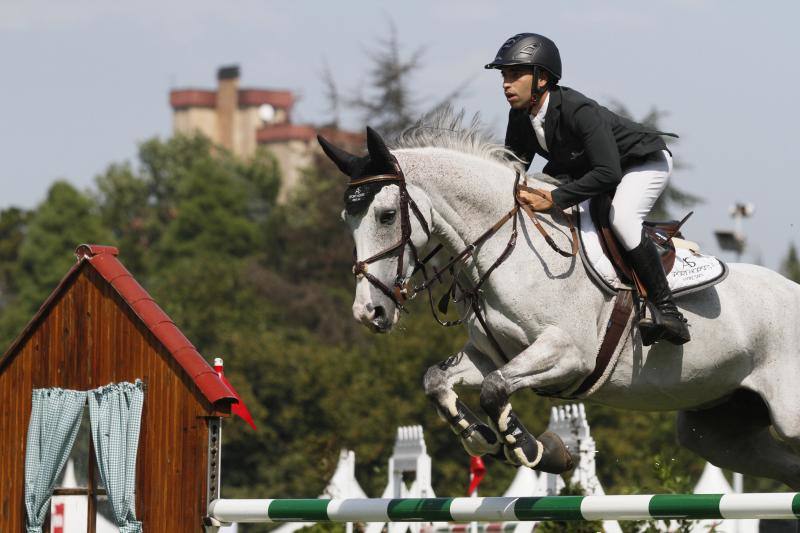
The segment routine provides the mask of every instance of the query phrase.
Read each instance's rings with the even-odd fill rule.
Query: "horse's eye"
[[[389,224],[393,223],[396,217],[396,210],[388,210],[380,213],[379,217],[380,223],[385,224]]]

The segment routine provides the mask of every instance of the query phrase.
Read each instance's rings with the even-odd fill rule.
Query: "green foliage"
[[[789,279],[797,283],[800,283],[800,260],[798,257],[797,250],[793,242],[790,245],[786,256],[781,263],[780,272]]]
[[[16,282],[20,247],[23,241],[26,224],[29,214],[21,209],[13,207],[0,211],[0,307],[6,304],[18,290],[18,286]]]
[[[691,470],[681,465],[681,461],[675,457],[678,453],[677,449],[655,454],[652,458],[652,471],[658,481],[658,490],[638,488],[632,493],[672,493],[681,494],[692,493],[697,479],[688,474]],[[656,521],[631,521],[620,523],[624,533],[657,533],[663,530]],[[690,533],[695,525],[695,521],[689,520],[665,520],[669,532],[681,533]]]
[[[593,404],[588,411],[593,436],[597,443],[598,452],[596,458],[598,474],[604,487],[609,491],[609,487],[628,487],[635,492],[664,492],[661,481],[651,467],[653,460],[653,451],[668,449],[671,453],[670,458],[678,461],[689,474],[699,480],[704,462],[686,449],[678,447],[675,435],[674,413],[625,411]]]
[[[10,229],[8,236],[4,236],[4,260],[9,261],[0,267],[0,271],[13,278],[8,280],[6,287],[10,292],[3,305],[3,312],[0,318],[0,339],[5,340],[4,345],[14,337],[74,263],[73,252],[79,243],[109,241],[109,234],[102,224],[95,205],[91,198],[64,181],[56,181],[50,188],[44,201],[29,215],[7,211],[5,218]]]

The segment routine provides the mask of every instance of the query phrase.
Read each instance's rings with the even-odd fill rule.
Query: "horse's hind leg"
[[[783,482],[796,490],[800,489],[800,457],[786,444],[776,439],[772,433],[770,415],[762,399],[754,392],[741,389],[723,404],[707,409],[696,411],[683,411],[678,413],[678,437],[681,444],[719,467],[749,475],[774,479]]]
[[[501,445],[495,432],[467,407],[458,397],[452,387],[461,386],[478,388],[484,380],[484,376],[496,368],[492,361],[468,343],[460,352],[429,368],[425,374],[424,385],[426,394],[436,407],[439,414],[460,438],[463,446],[470,455],[477,456],[500,453]]]

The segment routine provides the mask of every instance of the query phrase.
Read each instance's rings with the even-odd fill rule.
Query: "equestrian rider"
[[[494,60],[484,68],[501,70],[504,92],[510,108],[505,144],[528,166],[536,153],[548,160],[543,172],[556,178],[560,185],[552,191],[538,191],[542,196],[522,192],[522,199],[538,211],[546,211],[554,207],[566,209],[594,196],[616,190],[609,215],[612,228],[627,252],[630,263],[647,291],[652,318],[640,321],[643,342],[648,345],[662,338],[677,345],[690,341],[690,333],[685,319],[674,303],[655,243],[642,235],[642,223],[666,185],[672,169],[672,158],[660,132],[621,117],[575,90],[559,85],[562,69],[559,51],[553,41],[541,35],[523,32],[508,39],[499,50]]]

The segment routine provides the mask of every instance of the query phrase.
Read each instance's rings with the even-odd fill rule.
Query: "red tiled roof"
[[[190,377],[211,404],[223,401],[234,403],[238,402],[236,393],[224,383],[216,372],[175,325],[169,317],[132,276],[117,258],[118,248],[107,246],[84,244],[75,249],[78,261],[63,278],[56,289],[51,293],[22,332],[14,341],[0,362],[0,367],[37,324],[38,320],[86,262],[111,285],[150,331],[160,342]]]
[[[284,109],[291,109],[294,103],[294,96],[291,91],[281,90],[246,89],[240,89],[238,92],[238,102],[239,106],[259,106],[263,104],[269,104],[277,108]]]
[[[216,108],[216,103],[217,95],[216,91],[195,89],[179,89],[170,91],[170,104],[173,109],[183,109],[191,107],[195,107]]]
[[[192,379],[207,399],[213,404],[222,400],[237,401],[235,392],[230,390],[221,380],[217,373],[176,326],[168,316],[139,284],[116,257],[119,251],[113,247],[93,245],[81,245],[75,250],[79,261],[86,260],[106,281],[110,283],[147,327],[171,354]]]
[[[286,90],[240,89],[238,93],[238,106],[259,106],[265,104],[270,104],[276,108],[290,110],[295,100],[293,92]],[[216,90],[194,89],[175,89],[170,92],[170,106],[176,110],[193,107],[215,108],[217,103],[217,94]]]
[[[265,126],[256,131],[256,135],[257,143],[262,144],[294,140],[311,141],[316,137],[316,128],[306,125],[280,124]]]

